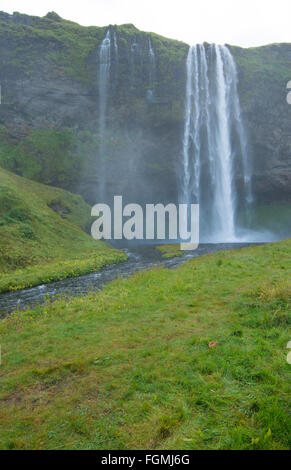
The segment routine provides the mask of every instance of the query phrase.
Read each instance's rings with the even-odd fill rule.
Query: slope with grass
[[[290,400],[290,366],[286,360],[291,303],[291,239],[280,243],[214,254],[195,259],[174,270],[159,268],[135,275],[130,279],[113,281],[101,293],[73,299],[69,303],[61,300],[25,313],[17,312],[0,323],[2,351],[1,379],[0,444],[1,449],[121,449],[149,448],[154,449],[287,449],[290,445],[290,420],[287,413]]]
[[[104,265],[124,260],[125,256],[122,252],[113,249],[107,244],[93,240],[85,231],[89,231],[90,225],[90,208],[81,197],[60,189],[43,185],[15,175],[0,168],[0,292],[10,289],[25,287],[48,281],[80,274],[97,269]]]

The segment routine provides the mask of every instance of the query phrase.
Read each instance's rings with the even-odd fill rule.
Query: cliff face
[[[240,99],[246,128],[247,128],[252,151],[253,173],[253,186],[257,199],[265,201],[286,201],[291,199],[291,106],[286,102],[287,91],[286,87],[291,75],[290,69],[291,61],[291,44],[275,44],[267,46],[245,49],[231,46],[231,50],[236,62],[238,71]]]
[[[16,13],[12,15],[0,13],[0,79],[2,91],[2,103],[0,107],[0,165],[29,178],[81,192],[89,202],[96,202],[99,187],[104,179],[108,194],[126,194],[129,200],[166,201],[177,197],[177,168],[182,157],[181,147],[185,93],[185,67],[188,45],[152,34],[139,31],[132,25],[86,28],[64,20],[52,12],[42,19]],[[240,100],[252,150],[254,192],[258,200],[277,201],[291,200],[291,107],[286,104],[286,84],[290,78],[288,68],[291,58],[291,45],[284,44],[248,49],[230,47],[238,68]],[[107,86],[104,141],[101,150],[100,123],[100,46],[109,28],[111,38],[109,80]]]

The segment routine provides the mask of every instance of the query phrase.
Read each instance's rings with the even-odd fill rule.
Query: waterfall
[[[186,88],[183,145],[183,162],[180,200],[185,203],[200,203],[202,240],[220,242],[234,241],[238,239],[237,215],[238,201],[243,199],[246,205],[252,201],[251,186],[251,172],[248,155],[247,142],[241,115],[237,86],[237,73],[234,61],[229,50],[226,46],[213,45],[208,46],[204,45],[190,46],[187,58],[186,67]],[[242,189],[237,187],[238,172],[242,175]]]
[[[147,91],[147,100],[150,102],[154,102],[155,97],[154,94],[154,89],[156,78],[156,60],[154,51],[152,45],[151,39],[149,36],[148,41],[148,45],[149,75],[149,88]]]
[[[114,47],[115,57],[116,62],[118,63],[119,57],[118,51],[117,36],[116,31],[114,31],[113,39],[114,43]]]
[[[156,78],[156,60],[154,50],[153,50],[151,38],[149,37],[148,41],[149,55],[149,80],[150,88],[153,89]]]
[[[225,77],[224,70],[224,50],[219,46],[215,45],[216,61],[216,107],[217,113],[216,152],[215,190],[213,204],[214,214],[219,230],[224,237],[231,240],[235,239],[234,223],[235,203],[235,194],[233,186],[233,152],[231,146],[231,137],[230,116],[228,102],[229,85],[230,77]]]
[[[99,156],[100,160],[99,171],[99,197],[104,199],[105,195],[106,179],[106,165],[105,161],[106,155],[106,116],[109,82],[110,75],[111,53],[111,42],[110,31],[108,30],[101,44],[99,52],[99,129],[100,147]]]
[[[131,44],[130,53],[130,88],[133,89],[136,85],[136,70],[137,60],[139,52],[139,46],[136,38],[136,36]]]

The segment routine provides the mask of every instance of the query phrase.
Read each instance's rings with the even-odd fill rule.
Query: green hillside
[[[99,268],[103,265],[125,259],[125,255],[121,252],[113,249],[107,244],[93,240],[85,231],[89,231],[92,221],[90,217],[90,208],[81,197],[60,189],[43,185],[15,175],[0,168],[0,291],[23,286],[34,285],[44,281],[66,277]]]

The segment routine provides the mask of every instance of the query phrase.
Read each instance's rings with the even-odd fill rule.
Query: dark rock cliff
[[[236,62],[238,71],[240,99],[246,128],[247,128],[252,151],[253,173],[253,187],[258,200],[283,202],[291,200],[291,108],[286,99],[288,91],[286,87],[291,75],[291,44],[273,44],[268,46],[246,49],[230,47]]]

